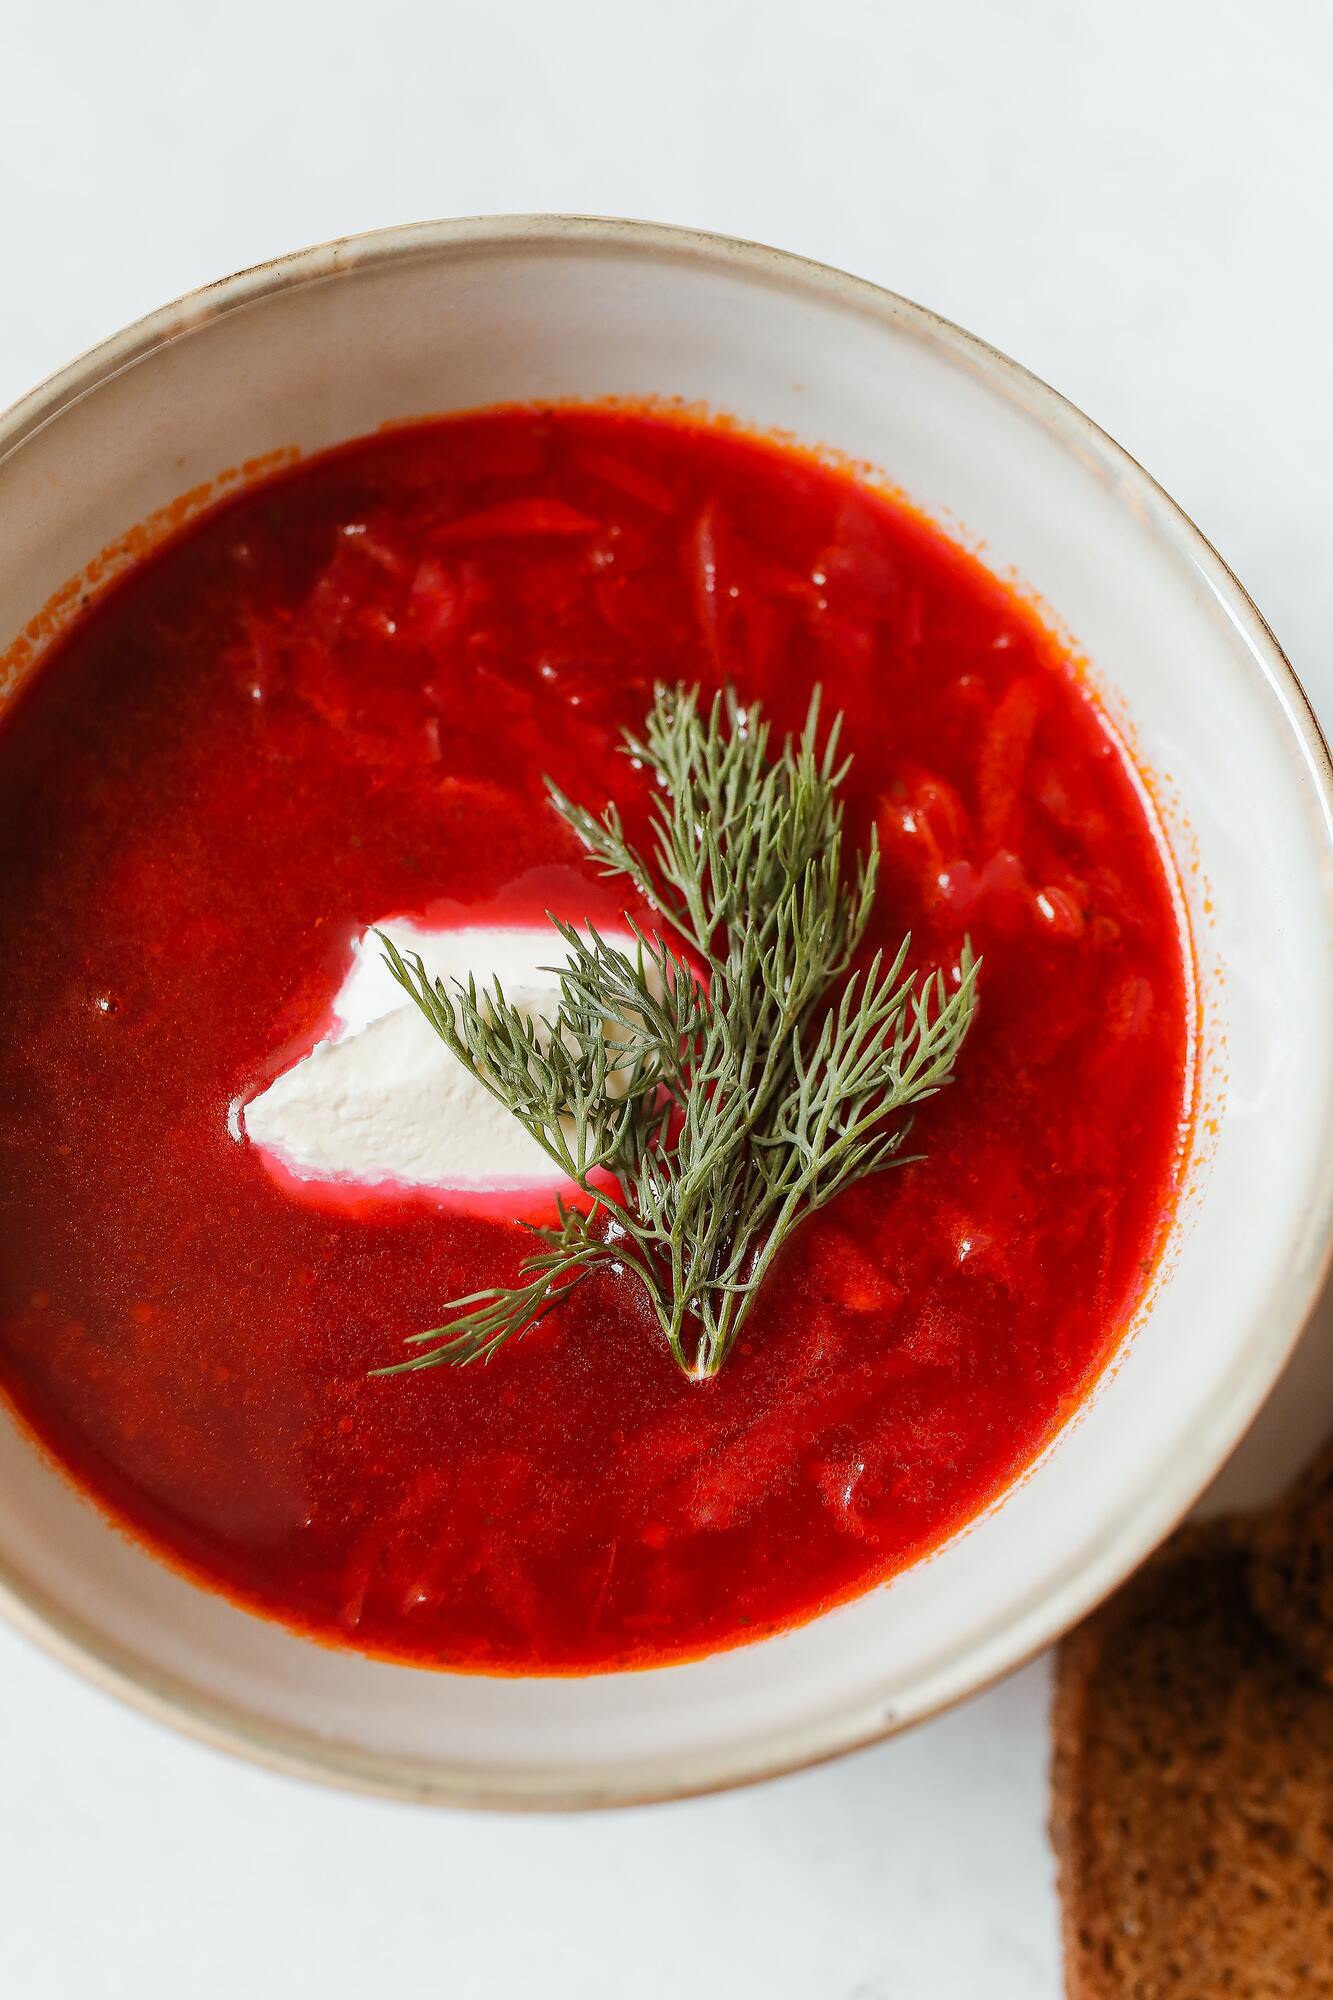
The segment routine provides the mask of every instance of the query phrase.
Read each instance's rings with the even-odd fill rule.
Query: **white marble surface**
[[[543,0],[176,3],[0,5],[0,404],[119,324],[191,285],[303,242],[421,215],[548,208],[651,215],[765,238],[852,267],[932,305],[1007,348],[1082,403],[1162,479],[1231,559],[1267,614],[1326,716],[1333,716],[1333,14],[1323,0],[1126,0],[1097,7],[1060,0],[827,0],[815,9],[777,0]],[[605,1819],[525,1821],[439,1815],[329,1795],[240,1767],[140,1721],[0,1630],[0,1991],[30,2000],[235,2000],[386,1993],[477,2000],[759,1995],[778,2000],[1052,2000],[1061,1989],[1044,1812],[1046,1663],[905,1739],[757,1792]],[[1232,1495],[1265,1490],[1316,1439],[1333,1409],[1333,1310],[1327,1307],[1225,1483]]]

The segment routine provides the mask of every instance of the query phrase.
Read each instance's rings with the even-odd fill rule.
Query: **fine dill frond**
[[[693,1378],[713,1377],[729,1354],[776,1254],[802,1221],[856,1181],[903,1161],[912,1108],[949,1083],[975,1011],[977,965],[966,943],[951,981],[939,970],[922,982],[907,970],[910,941],[852,971],[875,902],[878,842],[845,859],[838,716],[820,746],[818,690],[800,735],[775,746],[757,703],[744,708],[730,688],[701,710],[697,691],[659,686],[641,738],[627,736],[626,749],[654,778],[650,855],[635,849],[613,804],[598,817],[548,784],[551,802],[605,875],[625,878],[691,956],[636,928],[632,951],[553,917],[564,952],[555,1017],[539,1023],[511,1005],[500,985],[431,981],[421,960],[382,937],[388,966],[457,1059],[504,1104],[588,1201],[587,1213],[560,1205],[557,1226],[534,1231],[543,1247],[522,1265],[519,1283],[454,1300],[440,1326],[411,1337],[419,1352],[387,1373],[487,1358],[562,1302],[598,1262],[631,1270],[643,1285],[674,1359]]]

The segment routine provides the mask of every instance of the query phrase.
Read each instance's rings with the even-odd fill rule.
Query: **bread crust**
[[[1255,1521],[1248,1584],[1255,1606],[1273,1631],[1327,1685],[1333,1688],[1333,1439],[1308,1468],[1284,1500]]]

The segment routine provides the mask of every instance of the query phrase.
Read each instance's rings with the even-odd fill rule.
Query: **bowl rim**
[[[490,1774],[474,1766],[420,1765],[408,1756],[354,1751],[307,1732],[271,1725],[237,1705],[214,1699],[120,1649],[0,1559],[0,1615],[85,1679],[188,1735],[274,1770],[382,1797],[471,1808],[563,1810],[654,1802],[720,1791],[812,1766],[887,1737],[982,1690],[1051,1644],[1115,1588],[1177,1524],[1242,1437],[1301,1337],[1333,1258],[1333,1152],[1331,1147],[1306,1198],[1302,1247],[1281,1273],[1261,1322],[1228,1379],[1218,1383],[1192,1453],[1179,1455],[1168,1476],[1103,1525],[1049,1587],[1016,1602],[949,1662],[927,1670],[888,1715],[873,1692],[741,1751],[712,1750],[688,1764],[656,1758],[588,1784],[535,1767],[523,1774]],[[1229,567],[1193,521],[1129,453],[1058,391],[997,348],[910,299],[824,263],[729,235],[621,218],[537,213],[424,221],[338,238],[268,260],[198,288],[128,325],[55,372],[0,415],[0,464],[86,395],[211,319],[345,272],[389,267],[460,251],[595,250],[712,266],[920,334],[1023,406],[1064,446],[1092,459],[1143,528],[1194,564],[1246,642],[1247,670],[1276,697],[1295,751],[1313,786],[1312,829],[1333,854],[1333,762],[1311,702],[1263,616]],[[1324,901],[1333,928],[1333,869],[1325,870]],[[1324,1087],[1333,1122],[1333,1072]]]

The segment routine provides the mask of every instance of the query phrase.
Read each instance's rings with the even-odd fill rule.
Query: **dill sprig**
[[[547,1315],[599,1264],[634,1273],[646,1292],[673,1358],[694,1379],[715,1376],[733,1346],[776,1255],[801,1222],[855,1182],[903,1161],[911,1108],[949,1083],[976,1006],[976,964],[965,942],[954,978],[908,972],[909,940],[853,970],[875,899],[879,860],[876,837],[845,866],[839,715],[820,746],[818,690],[800,735],[775,746],[757,703],[744,708],[731,689],[701,709],[697,691],[659,687],[641,739],[627,734],[625,749],[654,778],[650,856],[631,845],[614,803],[597,817],[547,781],[551,802],[604,875],[625,878],[685,950],[635,924],[631,949],[551,917],[566,952],[553,1019],[537,1021],[509,1002],[501,986],[431,980],[421,959],[382,937],[388,967],[459,1062],[503,1103],[587,1200],[587,1208],[562,1203],[514,1286],[495,1286],[452,1302],[441,1325],[409,1337],[420,1351],[388,1373],[486,1358]]]

